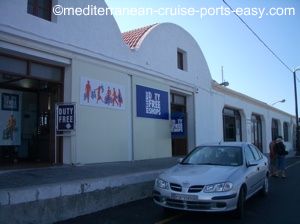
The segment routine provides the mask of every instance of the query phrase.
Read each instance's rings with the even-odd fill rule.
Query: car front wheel
[[[242,219],[244,217],[244,213],[245,197],[245,189],[243,186],[240,190],[238,199],[237,203],[237,207],[235,211],[233,213],[234,217],[238,219]]]

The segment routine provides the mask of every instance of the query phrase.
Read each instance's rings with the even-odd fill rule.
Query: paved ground
[[[169,167],[175,164],[178,159],[174,157],[175,158],[167,158],[146,160],[127,162],[120,162],[106,163],[96,164],[77,166],[59,166],[40,168],[36,169],[16,170],[10,170],[0,171],[0,189],[7,189],[23,187],[28,187],[48,184],[52,184],[62,182],[67,182],[85,179],[104,178],[104,177],[124,175],[149,171],[157,170],[161,170]]]

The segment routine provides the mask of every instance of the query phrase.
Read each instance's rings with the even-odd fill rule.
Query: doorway
[[[172,131],[172,156],[182,156],[187,154],[188,145],[187,130],[187,119],[186,100],[186,96],[175,93],[171,93],[171,109]]]
[[[55,103],[62,102],[63,97],[63,69],[58,67],[38,63],[17,58],[10,58],[6,56],[0,56],[7,62],[0,65],[0,119],[6,121],[2,124],[0,122],[0,169],[23,168],[43,166],[48,166],[55,162],[55,155],[59,155],[57,161],[62,162],[62,154],[60,151],[60,145],[58,145],[58,152],[55,153]],[[9,66],[9,71],[5,65],[10,64],[15,67]],[[22,73],[22,68],[26,68],[26,72]],[[11,71],[13,67],[18,73]],[[22,67],[16,64],[24,63]],[[56,74],[55,78],[52,74]],[[59,73],[54,72],[59,71]]]

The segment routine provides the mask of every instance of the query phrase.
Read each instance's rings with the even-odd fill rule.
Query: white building
[[[12,151],[17,150],[18,161],[28,161],[71,164],[138,160],[173,156],[185,154],[198,144],[219,141],[247,141],[255,143],[264,153],[268,153],[268,144],[274,135],[282,135],[289,150],[293,150],[293,139],[294,117],[264,103],[220,85],[212,80],[204,55],[194,38],[181,27],[171,23],[155,24],[121,34],[117,24],[112,16],[59,16],[51,15],[52,5],[46,3],[41,9],[36,5],[38,1],[19,0],[2,0],[0,4],[0,96],[0,130],[2,139],[0,139],[1,159],[12,156]],[[69,136],[56,136],[55,121],[55,103],[74,103],[76,107],[75,131]],[[102,8],[108,7],[103,0],[57,0],[52,2],[66,7],[83,8],[92,5]],[[75,118],[63,113],[59,119],[71,123]],[[8,120],[12,114],[14,120]],[[13,127],[9,130],[9,121]]]

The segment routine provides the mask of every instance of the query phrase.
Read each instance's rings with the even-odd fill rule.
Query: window
[[[26,60],[19,58],[15,58],[8,55],[0,55],[0,84],[7,82],[12,82],[12,80],[32,78],[34,79],[37,78],[57,82],[63,82],[63,71],[61,67],[50,65],[32,61]]]
[[[0,71],[2,72],[16,74],[22,75],[26,75],[27,71],[27,65],[26,61],[15,58],[8,57],[0,55]]]
[[[278,120],[274,119],[272,119],[272,139],[274,139],[278,137],[279,135],[279,124]]]
[[[285,142],[289,141],[289,130],[288,130],[289,128],[289,124],[286,122],[284,122],[283,125],[284,136],[284,140]]]
[[[242,140],[241,125],[241,117],[239,111],[237,110],[232,109],[228,108],[224,108],[223,111],[223,133],[224,141],[240,141]]]
[[[251,119],[251,143],[253,144],[261,150],[262,150],[262,124],[260,115],[252,114]]]
[[[182,95],[174,94],[176,93],[171,93],[171,103],[173,104],[185,106],[186,104],[186,97]]]
[[[28,0],[27,9],[27,11],[28,13],[46,20],[51,21],[52,2],[52,0]]]
[[[177,49],[177,65],[178,69],[182,70],[187,71],[187,59],[186,52],[180,49]]]

